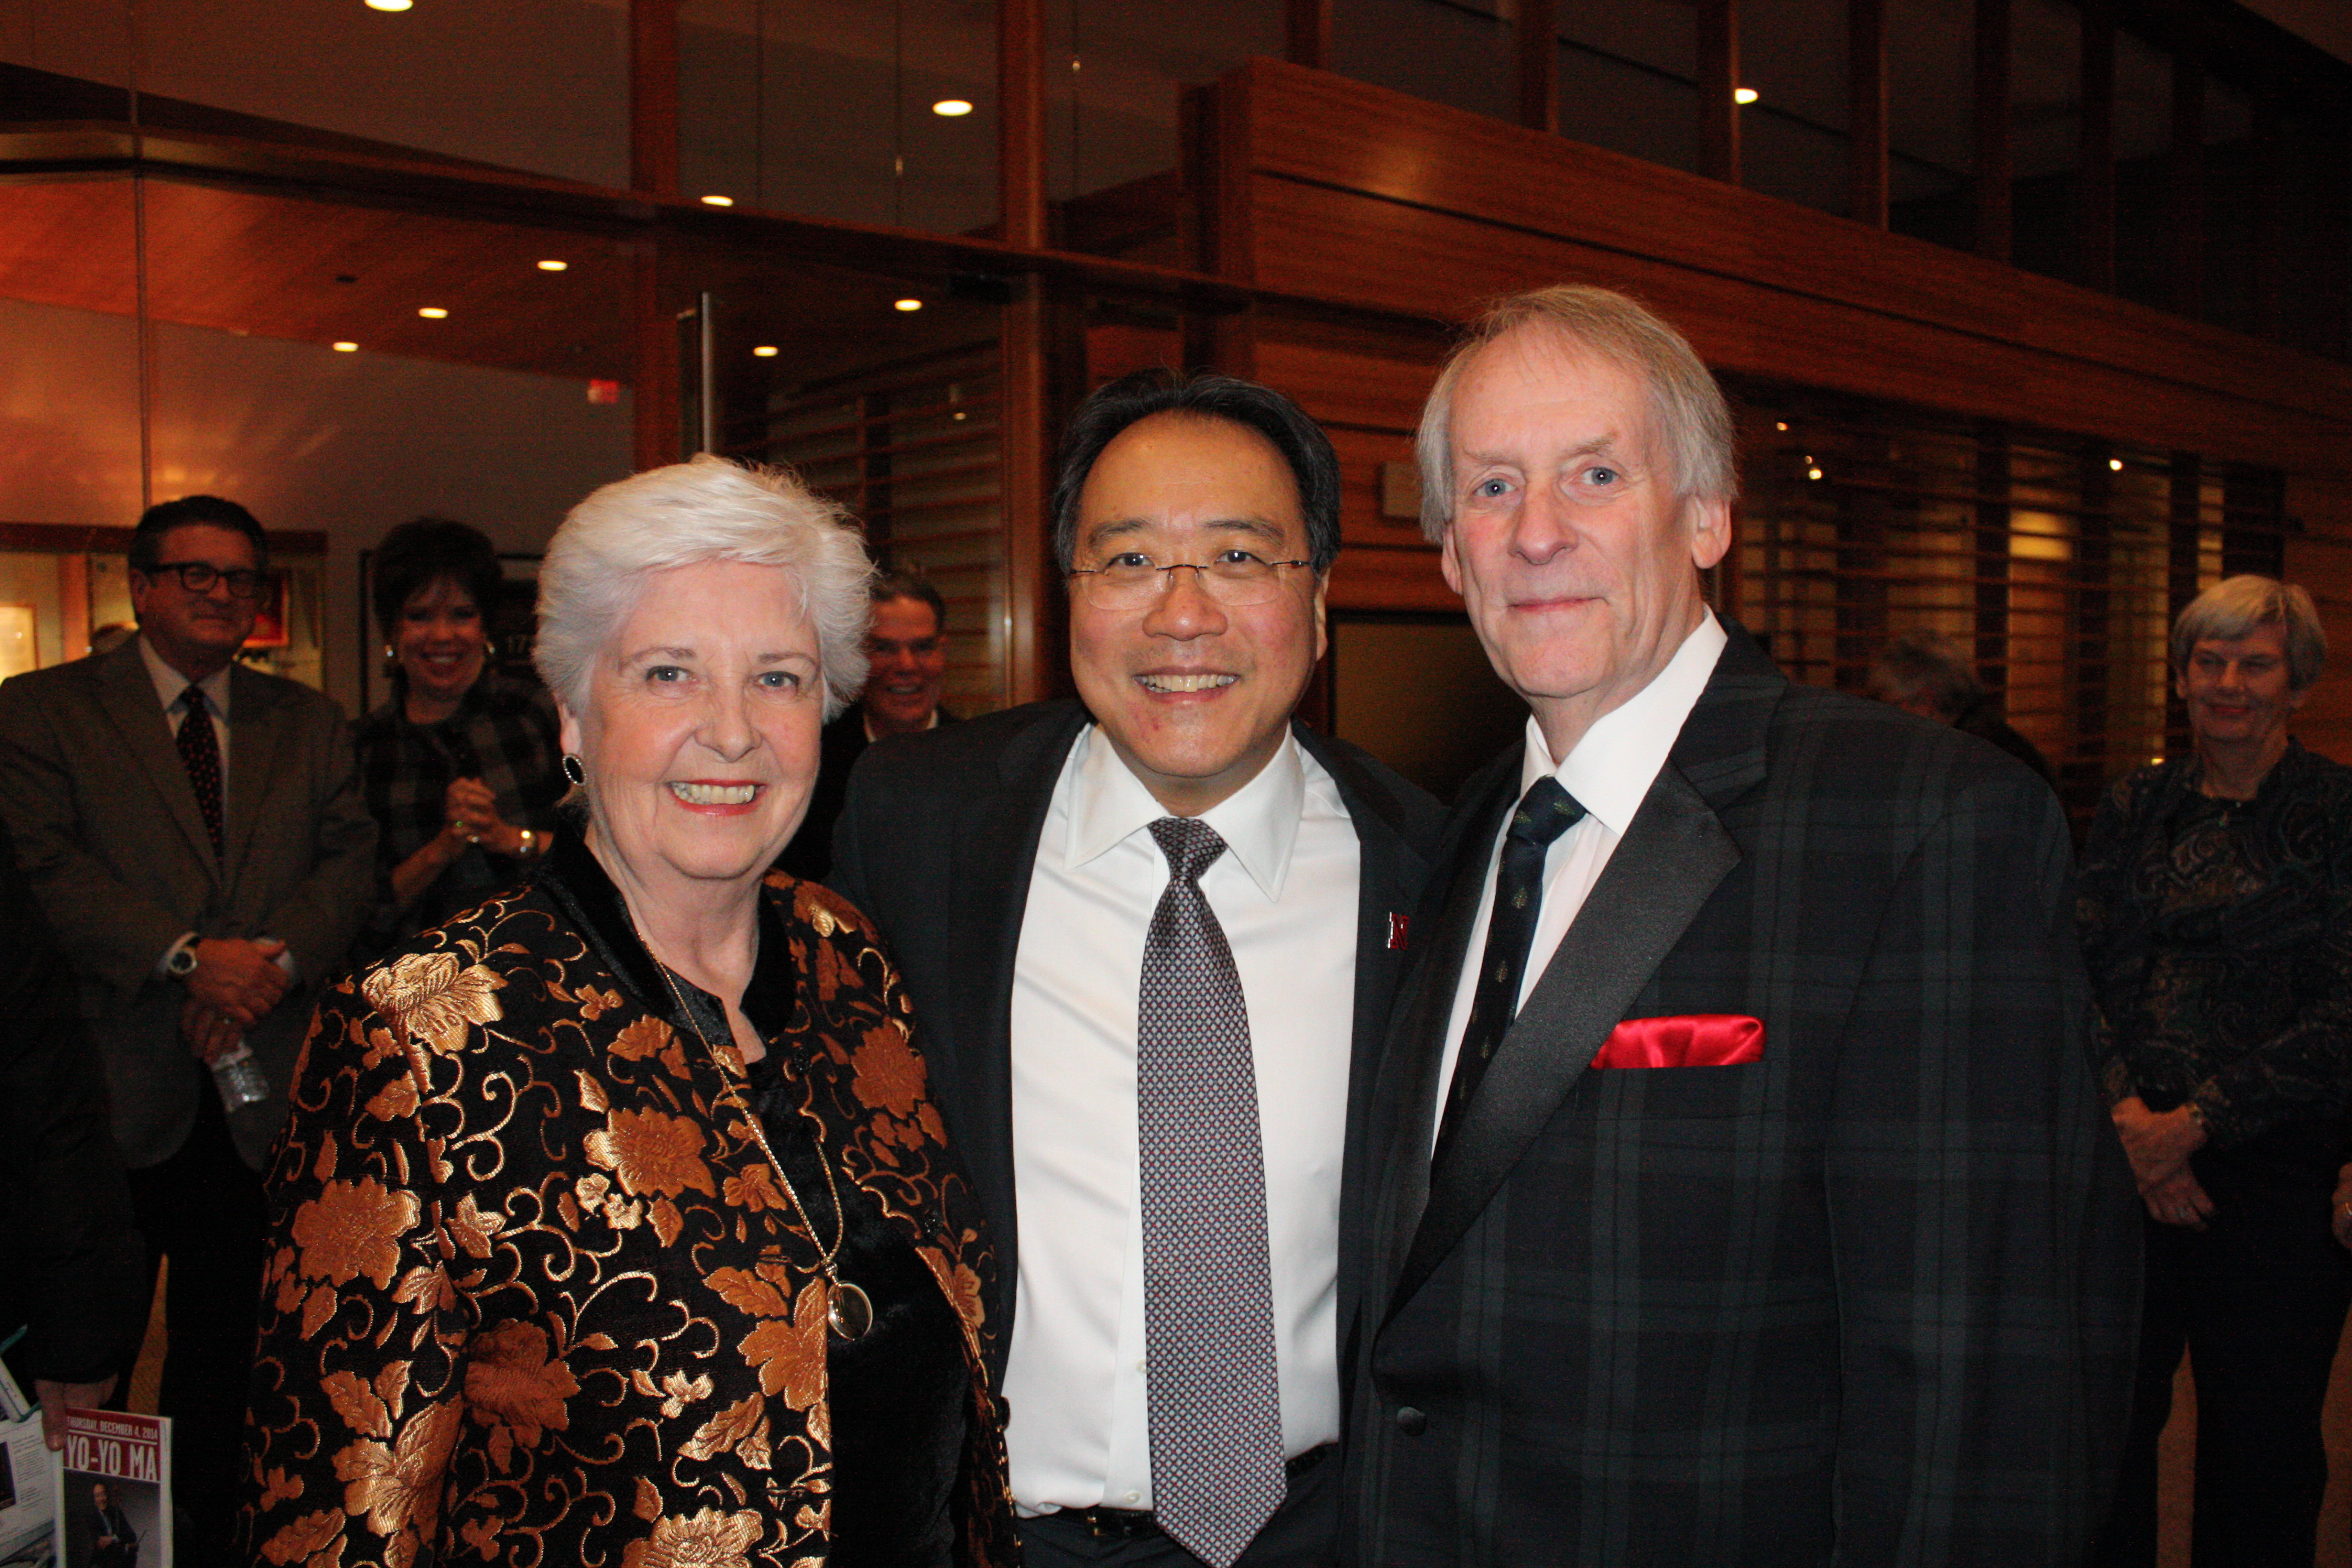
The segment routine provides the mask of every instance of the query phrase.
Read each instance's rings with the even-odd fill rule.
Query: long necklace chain
[[[839,1226],[833,1246],[823,1250],[818,1264],[828,1283],[828,1329],[846,1342],[861,1339],[872,1328],[872,1304],[861,1288],[841,1278],[836,1259],[847,1237],[848,1217],[825,1153],[820,1146],[819,1159]],[[725,1096],[745,1119],[770,1167],[791,1201],[812,1241],[824,1247],[813,1215],[771,1146],[761,1116],[751,1109],[693,1008],[689,1006],[668,966],[656,957],[655,962],[678,1008],[719,1070]]]

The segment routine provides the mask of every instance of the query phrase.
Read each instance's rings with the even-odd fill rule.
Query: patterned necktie
[[[1172,873],[1150,922],[1141,969],[1137,1068],[1150,1450],[1155,1515],[1166,1533],[1215,1568],[1229,1568],[1284,1500],[1286,1481],[1268,1258],[1263,1158],[1246,1005],[1229,944],[1196,879],[1227,847],[1214,830],[1193,819],[1163,818],[1150,826]]]
[[[217,738],[202,689],[191,684],[181,696],[184,715],[177,735],[177,747],[217,858],[223,853],[224,835],[222,773]]]
[[[1494,1055],[1515,1018],[1527,963],[1540,909],[1545,862],[1549,846],[1587,814],[1584,807],[1549,774],[1530,786],[1507,825],[1497,876],[1487,939],[1436,1146],[1436,1156],[1443,1155]]]

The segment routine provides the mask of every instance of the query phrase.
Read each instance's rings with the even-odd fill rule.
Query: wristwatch
[[[164,966],[167,974],[173,978],[184,980],[194,973],[198,966],[194,942],[191,942],[176,948],[168,955]]]

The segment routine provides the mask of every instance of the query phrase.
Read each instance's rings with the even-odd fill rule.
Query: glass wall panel
[[[1134,5],[1117,0],[1047,0],[1048,186],[1057,242],[1068,248],[1176,265],[1189,264],[1179,237],[1180,100],[1184,89],[1213,83],[1255,55],[1279,57],[1285,48],[1283,0],[1203,0],[1186,5]]]
[[[391,14],[349,0],[138,0],[135,10],[123,0],[0,0],[0,60],[112,86],[128,85],[134,16],[143,117],[150,124],[238,134],[237,115],[605,186],[626,186],[628,167],[627,8],[605,0],[509,0],[498,5],[429,4]]]
[[[1890,228],[1958,248],[1969,248],[1975,243],[1971,181],[1974,161],[1974,6],[1971,0],[1887,0],[1887,60]]]
[[[1333,68],[1354,79],[1506,121],[1517,119],[1515,5],[1505,0],[1333,0]]]
[[[1000,304],[982,289],[824,266],[700,245],[665,257],[668,285],[709,311],[709,355],[717,402],[716,449],[738,458],[788,465],[860,521],[876,559],[929,575],[948,603],[948,706],[965,714],[1005,705],[1010,629],[1001,489]]]
[[[950,0],[686,0],[680,17],[680,179],[684,195],[724,196],[750,206],[844,221],[899,226],[945,233],[984,233],[997,221],[995,30],[992,8]]]
[[[2158,306],[2165,303],[2170,260],[2167,203],[2172,120],[2171,60],[2167,53],[2136,34],[2119,31],[2116,42],[2116,288],[2123,296]]]
[[[2256,144],[2253,104],[2248,94],[2209,74],[2203,90],[2202,204],[2205,233],[2203,278],[2205,319],[2245,332],[2258,330],[2254,300],[2257,234],[2266,179],[2263,152]]]
[[[1757,95],[1741,111],[1742,184],[1748,188],[1830,213],[1846,214],[1850,196],[1847,80],[1847,21],[1844,5],[1807,3],[1747,6],[1739,14],[1740,87]]]
[[[1559,62],[1559,120],[1562,136],[1694,173],[1698,167],[1698,111],[1694,10],[1673,0],[1625,0],[1612,5],[1580,1],[1557,7],[1561,40]]]
[[[2050,276],[2071,279],[2080,276],[2077,250],[2081,194],[2082,113],[2082,30],[2079,8],[2066,0],[2011,0],[2011,79],[2009,132],[2013,176],[2011,258],[2015,265]]]

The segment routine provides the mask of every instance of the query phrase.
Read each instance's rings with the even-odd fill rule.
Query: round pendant
[[[873,1310],[869,1299],[859,1286],[845,1280],[834,1282],[828,1310],[828,1324],[832,1332],[845,1342],[855,1342],[863,1338],[873,1327]]]

